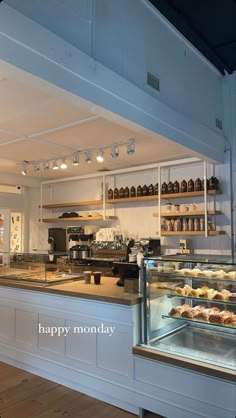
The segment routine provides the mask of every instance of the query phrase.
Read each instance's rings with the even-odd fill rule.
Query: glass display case
[[[83,279],[83,275],[75,268],[77,267],[67,263],[68,257],[63,253],[46,254],[30,253],[1,253],[0,256],[1,263],[0,268],[0,281],[13,281],[34,284],[39,284],[47,285]]]
[[[235,339],[236,335],[236,264],[217,259],[213,260],[207,260],[171,258],[144,258],[142,270],[142,281],[144,301],[143,306],[143,327],[142,345],[156,350],[163,353],[177,356],[183,359],[193,360],[213,366],[218,366],[233,370],[235,369],[236,355]]]

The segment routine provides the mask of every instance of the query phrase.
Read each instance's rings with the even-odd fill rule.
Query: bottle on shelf
[[[165,181],[162,185],[161,192],[163,194],[167,194],[168,190],[168,187]]]
[[[191,178],[188,182],[187,191],[189,192],[193,192],[194,190],[194,182]]]
[[[147,196],[148,194],[148,188],[146,184],[145,184],[142,189],[142,194],[143,196]]]
[[[175,219],[174,224],[174,231],[182,231],[182,222],[180,218],[176,218],[178,219]]]
[[[158,195],[159,191],[159,185],[157,182],[154,188],[154,194],[157,195]]]
[[[143,196],[142,195],[142,187],[139,185],[137,188],[137,197]]]
[[[113,199],[113,190],[110,188],[108,191],[108,198],[109,200]]]
[[[130,193],[129,192],[129,188],[127,187],[125,187],[124,192],[124,196],[125,198],[129,198]]]
[[[168,184],[167,188],[167,192],[169,193],[173,193],[173,183],[170,181]]]
[[[136,197],[136,190],[134,186],[133,185],[130,189],[130,197]]]
[[[181,193],[183,193],[187,192],[187,184],[186,180],[183,180],[181,183]]]
[[[188,223],[187,218],[183,218],[182,225],[182,229],[184,232],[188,231]]]
[[[115,188],[114,191],[114,199],[118,199],[119,197],[119,193],[118,188]]]
[[[154,195],[154,188],[153,184],[150,184],[148,188],[148,195]]]
[[[194,231],[200,231],[200,222],[198,217],[194,218]]]
[[[179,193],[179,182],[177,181],[175,181],[173,185],[173,193]]]
[[[188,231],[193,231],[194,230],[194,226],[193,219],[190,217],[188,220]]]
[[[124,189],[122,186],[119,191],[119,198],[124,198]]]
[[[200,179],[201,178],[197,178],[195,182],[195,186],[194,184],[195,191],[201,191],[202,189],[202,183]]]
[[[201,217],[200,218],[200,231],[204,231],[205,229],[205,220],[203,216]]]

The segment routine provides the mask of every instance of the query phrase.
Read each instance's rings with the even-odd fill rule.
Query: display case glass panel
[[[43,284],[47,285],[69,281],[78,280],[82,279],[82,274],[76,271],[76,266],[67,263],[68,257],[63,253],[48,254],[28,253],[1,253],[0,257],[1,261],[0,270],[0,280],[7,281],[15,281],[24,283],[39,284]]]
[[[218,259],[212,260],[162,258],[144,258],[142,272],[144,301],[143,308],[143,345],[153,348],[166,354],[172,354],[188,359],[230,369],[235,369],[236,355],[236,346],[235,342],[236,332],[236,264]]]

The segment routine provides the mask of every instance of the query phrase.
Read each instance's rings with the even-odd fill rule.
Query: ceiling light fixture
[[[117,158],[119,155],[119,149],[117,145],[114,145],[112,148],[111,152],[110,154],[113,159]]]
[[[132,139],[128,141],[127,146],[127,154],[129,155],[133,155],[135,152],[135,141],[136,140]]]
[[[58,170],[59,168],[57,162],[57,161],[56,159],[53,163],[53,168],[52,166],[53,170]]]
[[[98,162],[103,162],[104,160],[104,152],[102,149],[98,151],[97,156],[96,158]]]
[[[63,158],[61,162],[60,167],[62,169],[66,169],[67,168],[67,164],[65,160],[65,158]]]
[[[21,171],[22,175],[26,176],[27,174],[27,172],[26,163],[22,163],[21,167]]]
[[[41,171],[39,170],[46,171],[50,169],[57,170],[60,166],[62,169],[66,169],[68,165],[67,165],[66,161],[70,161],[75,166],[79,165],[79,161],[80,155],[85,154],[85,162],[88,164],[92,162],[92,157],[93,153],[97,152],[96,159],[97,161],[102,163],[104,160],[105,149],[109,151],[111,158],[116,159],[120,155],[119,151],[122,146],[127,146],[127,154],[131,155],[135,153],[135,139],[127,139],[129,140],[117,142],[109,145],[103,145],[96,147],[88,149],[73,151],[73,153],[62,156],[64,157],[59,156],[55,158],[49,159],[36,160],[30,161],[24,160],[20,162],[21,171],[24,176],[31,168],[36,173]],[[57,161],[61,161],[59,165]]]
[[[79,157],[78,153],[77,153],[73,155],[73,158],[72,163],[74,166],[78,166],[79,164]]]
[[[91,158],[91,152],[90,151],[86,151],[85,154],[85,161],[87,164],[91,163],[92,159]]]

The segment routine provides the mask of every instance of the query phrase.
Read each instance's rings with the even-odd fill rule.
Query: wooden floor
[[[78,392],[19,369],[0,362],[0,418],[71,418],[135,418],[135,415],[122,410]],[[159,418],[154,414],[147,414],[144,418]]]

